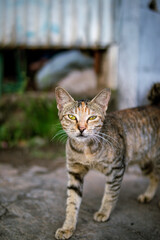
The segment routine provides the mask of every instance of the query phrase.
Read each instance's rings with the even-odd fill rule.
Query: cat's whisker
[[[100,138],[104,141],[108,143],[109,143],[113,150],[114,150],[114,148],[111,142],[107,139],[103,137],[98,134],[95,134],[96,136]]]
[[[105,136],[111,139],[118,145],[119,143],[112,137],[107,134],[100,132],[98,134]]]
[[[59,141],[60,142],[65,143],[68,137],[65,133],[64,135],[60,136]]]
[[[101,134],[99,135],[107,138],[109,138],[115,142],[112,142],[117,149],[119,144],[113,137],[112,137],[107,134],[99,132],[98,134]],[[108,139],[107,139],[108,141],[110,140]]]
[[[95,140],[97,142],[101,144],[102,144],[99,138],[95,135],[93,135],[93,137]]]
[[[100,142],[99,138],[98,140],[97,137],[93,135],[91,138],[91,140],[95,142],[97,144],[101,143]]]
[[[68,136],[65,134],[61,134],[63,135],[59,136],[58,140],[59,142],[63,142],[63,140],[67,139]]]
[[[59,130],[52,138],[51,141],[52,141],[57,137],[63,134],[66,134],[64,130],[63,129]]]
[[[63,130],[59,130],[53,137],[52,140],[56,137],[64,133],[64,131]]]
[[[113,138],[106,134],[104,134],[100,132],[98,133],[99,137],[103,137],[102,138],[106,140],[104,141],[110,142],[108,143],[112,144],[113,147],[113,142],[111,142],[108,138],[107,140],[107,136],[108,137],[113,140],[118,144],[118,142]],[[117,146],[116,145],[116,147],[117,147]],[[106,138],[105,138],[105,137],[106,137]]]

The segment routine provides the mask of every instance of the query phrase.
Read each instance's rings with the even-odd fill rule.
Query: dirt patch
[[[43,167],[47,167],[50,171],[54,170],[59,167],[63,166],[65,163],[65,146],[62,144],[58,143],[54,143],[40,148],[36,147],[32,148],[18,148],[4,149],[0,149],[0,164],[8,164],[20,170],[22,170],[37,165]]]

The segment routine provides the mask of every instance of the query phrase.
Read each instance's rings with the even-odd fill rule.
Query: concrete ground
[[[62,225],[64,218],[65,210],[66,188],[66,173],[65,166],[62,165],[54,170],[46,167],[34,166],[30,166],[22,171],[18,168],[4,163],[0,165],[0,240],[53,240],[56,229]],[[160,197],[160,188],[151,204],[139,204],[136,199],[138,195],[144,191],[147,185],[147,180],[139,176],[132,174],[126,174],[124,178],[119,199],[117,205],[108,222],[102,223],[97,223],[93,221],[93,214],[99,207],[103,192],[105,179],[101,174],[91,171],[87,176],[85,180],[84,192],[84,196],[78,220],[77,230],[71,239],[74,240],[142,240],[160,240],[160,210],[158,207],[158,201]]]

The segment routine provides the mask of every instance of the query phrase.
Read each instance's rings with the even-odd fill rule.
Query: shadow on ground
[[[65,209],[66,187],[66,174],[64,157],[57,157],[54,161],[42,159],[38,164],[38,159],[31,164],[26,164],[20,165],[20,163],[14,164],[12,160],[13,152],[7,162],[4,152],[0,152],[1,156],[0,173],[0,240],[53,240],[56,229],[62,225],[64,219]],[[109,221],[105,223],[97,223],[93,221],[93,214],[99,207],[104,187],[105,180],[103,176],[97,172],[91,171],[86,178],[84,189],[84,196],[79,216],[77,229],[72,239],[91,240],[140,240],[156,240],[160,239],[160,230],[159,226],[160,220],[160,210],[158,207],[158,196],[160,196],[160,188],[153,201],[149,204],[139,204],[136,199],[138,195],[144,191],[147,185],[147,180],[133,174],[126,174],[124,178],[118,203]],[[23,151],[20,155],[22,157]]]

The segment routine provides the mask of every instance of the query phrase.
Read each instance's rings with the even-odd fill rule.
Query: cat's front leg
[[[101,205],[99,211],[94,214],[94,220],[99,222],[103,222],[108,220],[112,211],[114,208],[116,204],[120,190],[122,180],[124,172],[124,167],[116,167],[112,169],[110,176],[107,176],[107,180],[106,182],[105,189]]]
[[[55,235],[56,239],[67,239],[71,237],[76,227],[77,219],[80,206],[82,197],[83,183],[83,179],[86,173],[87,173],[87,169],[85,167],[76,164],[75,166],[69,167],[68,168],[68,179],[67,190],[66,217],[63,225],[62,228],[57,229],[56,233]]]

